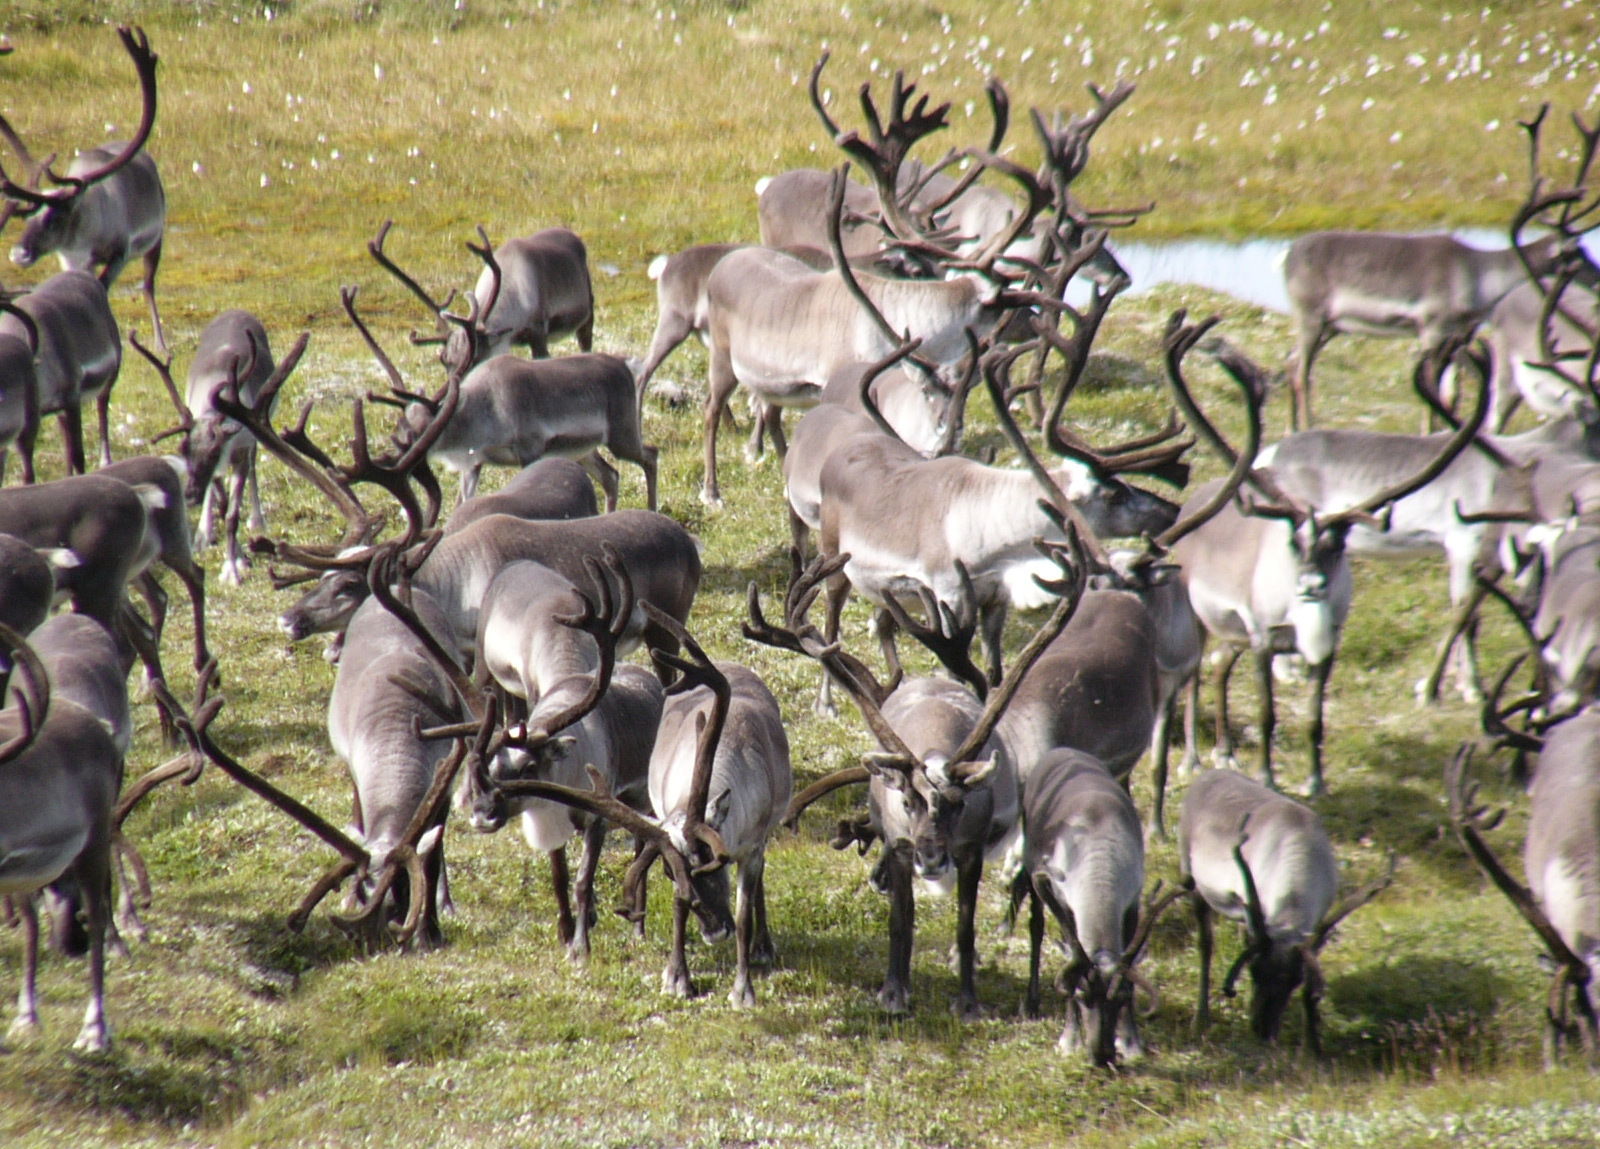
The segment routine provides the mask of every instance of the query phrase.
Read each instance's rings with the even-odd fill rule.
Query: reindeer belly
[[[1334,328],[1342,332],[1381,337],[1401,337],[1417,334],[1420,324],[1420,318],[1415,311],[1394,300],[1348,289],[1334,291],[1328,301],[1328,311]]]
[[[88,840],[87,829],[53,840],[7,846],[0,856],[0,897],[31,893],[59,877],[81,853]]]

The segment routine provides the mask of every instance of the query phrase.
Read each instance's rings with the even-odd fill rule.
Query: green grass
[[[1326,1061],[1305,1059],[1253,1043],[1241,1003],[1219,1002],[1206,1040],[1188,1036],[1196,980],[1187,920],[1176,914],[1155,931],[1148,969],[1164,1000],[1146,1028],[1155,1056],[1114,1076],[1057,1057],[1060,999],[1047,993],[1047,1021],[1015,1021],[1026,978],[1026,940],[994,936],[999,896],[984,892],[979,993],[995,1016],[965,1025],[948,1016],[953,906],[922,902],[911,1018],[886,1020],[871,998],[884,968],[886,911],[857,858],[827,849],[824,811],[773,845],[768,881],[780,960],[749,1015],[728,1010],[732,949],[690,950],[704,997],[684,1004],[657,992],[670,927],[658,892],[642,943],[606,914],[587,970],[571,969],[555,944],[546,866],[511,835],[449,838],[456,916],[440,954],[360,956],[322,915],[298,938],[281,923],[331,856],[290,822],[218,776],[157,793],[130,823],[156,886],[150,939],[109,964],[114,1051],[101,1059],[66,1052],[85,996],[82,965],[44,959],[41,1041],[0,1056],[0,1142],[22,1145],[1061,1145],[1109,1146],[1595,1145],[1594,1079],[1578,1069],[1538,1072],[1543,993],[1533,937],[1442,830],[1441,767],[1476,716],[1457,700],[1420,712],[1410,701],[1446,615],[1439,564],[1357,565],[1358,595],[1330,692],[1326,818],[1353,884],[1400,852],[1397,886],[1349,921],[1327,951]],[[660,3],[94,3],[0,3],[0,23],[18,49],[0,62],[0,108],[40,154],[126,132],[137,107],[130,70],[104,19],[139,18],[162,57],[162,110],[151,148],[163,168],[172,213],[160,293],[180,370],[209,317],[231,305],[261,314],[278,348],[313,331],[289,399],[318,398],[315,434],[330,446],[347,438],[348,398],[382,379],[337,310],[337,285],[360,283],[363,309],[412,379],[431,386],[438,369],[402,336],[424,318],[362,250],[384,217],[397,221],[389,248],[433,289],[468,283],[476,263],[459,245],[482,220],[496,239],[559,222],[584,235],[595,271],[601,349],[640,354],[654,323],[649,257],[696,242],[755,238],[753,182],[784,167],[835,162],[804,97],[804,77],[826,41],[835,93],[901,65],[955,105],[953,143],[982,141],[981,81],[989,68],[1009,82],[1015,107],[1083,108],[1083,82],[1131,76],[1139,90],[1099,136],[1082,195],[1091,204],[1157,203],[1137,235],[1292,233],[1316,227],[1505,223],[1526,165],[1515,123],[1541,100],[1595,114],[1599,28],[1589,5],[1284,4],[1249,13],[1216,1],[1116,4]],[[663,508],[705,540],[707,571],[693,624],[714,654],[742,659],[764,674],[783,705],[802,782],[845,762],[867,741],[855,722],[812,717],[813,668],[738,637],[746,581],[776,590],[785,571],[781,477],[723,445],[726,512],[701,508],[698,414],[649,405],[646,435],[662,447]],[[312,644],[288,648],[270,621],[284,603],[257,570],[242,589],[210,588],[211,625],[228,687],[217,739],[334,820],[348,810],[347,784],[322,727],[332,674]],[[1285,317],[1188,289],[1164,288],[1118,302],[1073,413],[1095,433],[1157,425],[1166,412],[1156,348],[1170,310],[1222,311],[1227,334],[1270,363],[1290,347]],[[1412,429],[1408,344],[1344,339],[1319,358],[1318,412],[1327,423]],[[134,453],[171,420],[155,378],[135,361],[117,388],[118,454]],[[317,542],[335,535],[329,513],[269,461],[262,484],[273,532]],[[1302,692],[1282,686],[1279,753],[1288,783],[1304,778]],[[1526,824],[1517,795],[1487,770],[1486,797],[1513,807],[1494,842],[1510,856]],[[162,761],[152,708],[142,703],[130,773]],[[1197,364],[1199,392],[1238,431],[1232,388]],[[665,373],[703,394],[704,353],[686,346]],[[123,325],[148,323],[128,277],[113,299]],[[599,905],[617,901],[621,849],[603,862]],[[0,942],[0,988],[17,984],[21,948]],[[169,656],[180,691],[188,687],[179,616]],[[1235,717],[1253,722],[1251,682],[1238,675]],[[1485,645],[1496,661],[1515,648],[1496,621]],[[1151,850],[1152,875],[1176,873],[1171,846]],[[625,503],[643,502],[636,469],[623,467]],[[1025,161],[1035,146],[1020,114],[1012,138]],[[972,440],[998,442],[979,405]],[[851,611],[848,641],[863,644],[863,612]]]

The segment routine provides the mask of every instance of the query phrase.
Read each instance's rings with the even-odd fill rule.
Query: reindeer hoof
[[[662,974],[662,992],[669,995],[687,999],[693,996],[693,988],[687,970],[678,970],[668,967]]]
[[[735,1009],[749,1009],[755,1007],[756,999],[753,988],[747,979],[736,983],[729,996],[729,1005]]]
[[[32,1042],[42,1031],[36,1017],[30,1016],[26,1017],[18,1016],[7,1030],[5,1040],[8,1045],[24,1045]]]
[[[223,563],[219,572],[218,579],[221,585],[232,587],[238,587],[242,585],[243,579],[243,570],[245,565],[241,560],[233,563]]]
[[[72,1045],[74,1051],[86,1053],[102,1053],[110,1048],[110,1036],[108,1028],[103,1023],[85,1024]]]
[[[586,966],[590,956],[590,948],[586,939],[575,939],[567,948],[566,954],[569,961],[572,965],[580,967]]]
[[[710,494],[703,488],[700,495],[701,504],[714,511],[719,511],[723,509],[724,505],[722,498],[716,494]]]
[[[743,453],[746,463],[753,466],[762,464],[765,459],[765,452],[759,447],[754,448],[747,444],[743,449]]]
[[[897,1016],[909,1015],[911,1011],[909,987],[899,985],[886,985],[878,992],[877,999],[880,1008],[886,1013]]]
[[[975,998],[959,995],[951,1000],[949,1008],[952,1016],[961,1021],[974,1021],[983,1019],[988,1014]]]

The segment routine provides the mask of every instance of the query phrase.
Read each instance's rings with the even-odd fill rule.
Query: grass
[[[948,1017],[953,907],[922,902],[911,1018],[886,1020],[871,1001],[884,964],[886,907],[866,888],[862,861],[827,849],[821,814],[775,844],[768,876],[779,962],[749,1015],[727,1010],[732,952],[693,947],[690,962],[707,996],[684,1004],[656,992],[669,929],[658,894],[642,944],[607,915],[587,970],[572,970],[556,948],[545,864],[514,839],[452,834],[448,846],[459,909],[441,954],[359,956],[322,916],[297,938],[281,922],[330,857],[285,819],[217,776],[157,793],[129,824],[152,869],[151,939],[109,967],[113,1053],[84,1059],[65,1051],[84,999],[82,966],[44,959],[41,1041],[0,1056],[0,1141],[18,1145],[1058,1145],[1110,1146],[1591,1145],[1597,1141],[1593,1078],[1576,1069],[1537,1071],[1543,992],[1531,935],[1442,830],[1441,767],[1476,717],[1459,701],[1421,712],[1410,701],[1446,617],[1438,563],[1357,564],[1358,596],[1330,693],[1326,818],[1353,883],[1399,851],[1398,885],[1348,922],[1327,952],[1326,1061],[1307,1060],[1251,1041],[1241,1003],[1219,1002],[1206,1040],[1187,1034],[1196,980],[1186,921],[1175,915],[1156,930],[1148,969],[1164,1000],[1146,1029],[1157,1054],[1113,1077],[1056,1056],[1061,1002],[1047,993],[1048,1021],[1015,1021],[1026,977],[1025,941],[996,936],[997,895],[984,894],[979,992],[995,1016],[965,1025]],[[350,397],[381,378],[336,309],[339,283],[361,283],[363,308],[411,378],[431,385],[437,369],[402,336],[424,317],[361,250],[383,218],[397,220],[389,248],[433,288],[466,283],[475,263],[458,245],[481,220],[496,239],[559,222],[584,235],[596,273],[600,347],[638,355],[654,323],[649,257],[696,242],[756,238],[750,188],[762,174],[834,159],[804,100],[804,76],[826,42],[835,93],[901,65],[956,106],[954,140],[977,143],[987,132],[978,89],[990,68],[1009,82],[1015,107],[1083,107],[1083,81],[1132,77],[1139,91],[1101,134],[1082,194],[1090,204],[1157,202],[1138,235],[1291,233],[1317,227],[1504,223],[1520,195],[1525,162],[1515,122],[1543,100],[1595,114],[1599,26],[1589,5],[1279,4],[1261,16],[1215,0],[1129,5],[806,3],[517,4],[484,2],[0,3],[0,24],[18,48],[0,63],[0,108],[39,153],[126,132],[137,107],[129,68],[103,20],[140,19],[162,57],[162,110],[151,148],[166,176],[171,216],[160,293],[181,369],[205,321],[227,305],[255,310],[282,350],[303,327],[313,334],[290,399],[318,398],[318,441],[344,439]],[[646,433],[662,447],[663,508],[705,540],[707,572],[693,622],[715,655],[743,659],[765,676],[782,703],[802,781],[847,761],[866,741],[854,722],[811,716],[812,669],[737,637],[747,580],[775,590],[784,573],[781,481],[774,466],[746,468],[725,445],[725,513],[699,506],[698,416],[651,405]],[[332,673],[312,646],[288,647],[269,621],[284,603],[257,570],[242,589],[210,588],[211,624],[228,686],[218,739],[331,818],[343,817],[348,788],[322,728]],[[1073,413],[1096,434],[1158,424],[1165,411],[1155,348],[1170,310],[1222,311],[1228,334],[1269,362],[1289,349],[1285,317],[1188,289],[1162,288],[1117,304]],[[1319,358],[1318,411],[1329,424],[1413,428],[1408,344],[1344,339]],[[171,420],[155,378],[134,362],[117,388],[118,455],[137,452]],[[334,536],[329,514],[270,462],[262,483],[273,531],[318,542]],[[1283,687],[1279,753],[1290,784],[1304,778],[1301,692]],[[1486,797],[1513,807],[1495,842],[1510,855],[1526,823],[1515,793],[1490,773]],[[142,704],[130,773],[162,761],[152,708]],[[665,373],[703,394],[704,354],[685,347]],[[1239,427],[1222,379],[1197,366],[1200,394]],[[147,322],[126,277],[113,302],[124,326]],[[616,901],[621,853],[603,863],[599,904]],[[0,943],[0,987],[17,984],[20,950]],[[1253,715],[1249,675],[1238,675],[1235,715]],[[1170,845],[1151,850],[1152,875],[1176,872]],[[1487,651],[1503,659],[1514,637],[1492,626]],[[643,485],[624,467],[624,501],[640,506]],[[181,691],[188,684],[178,640],[169,655]],[[1024,160],[1034,146],[1020,117],[1013,137]],[[979,415],[974,441],[998,441]]]

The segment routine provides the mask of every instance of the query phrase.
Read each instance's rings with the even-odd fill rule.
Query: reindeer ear
[[[864,768],[875,778],[894,791],[903,791],[907,784],[907,776],[902,767],[902,759],[898,756],[882,752],[870,752],[862,755],[861,762]]]

